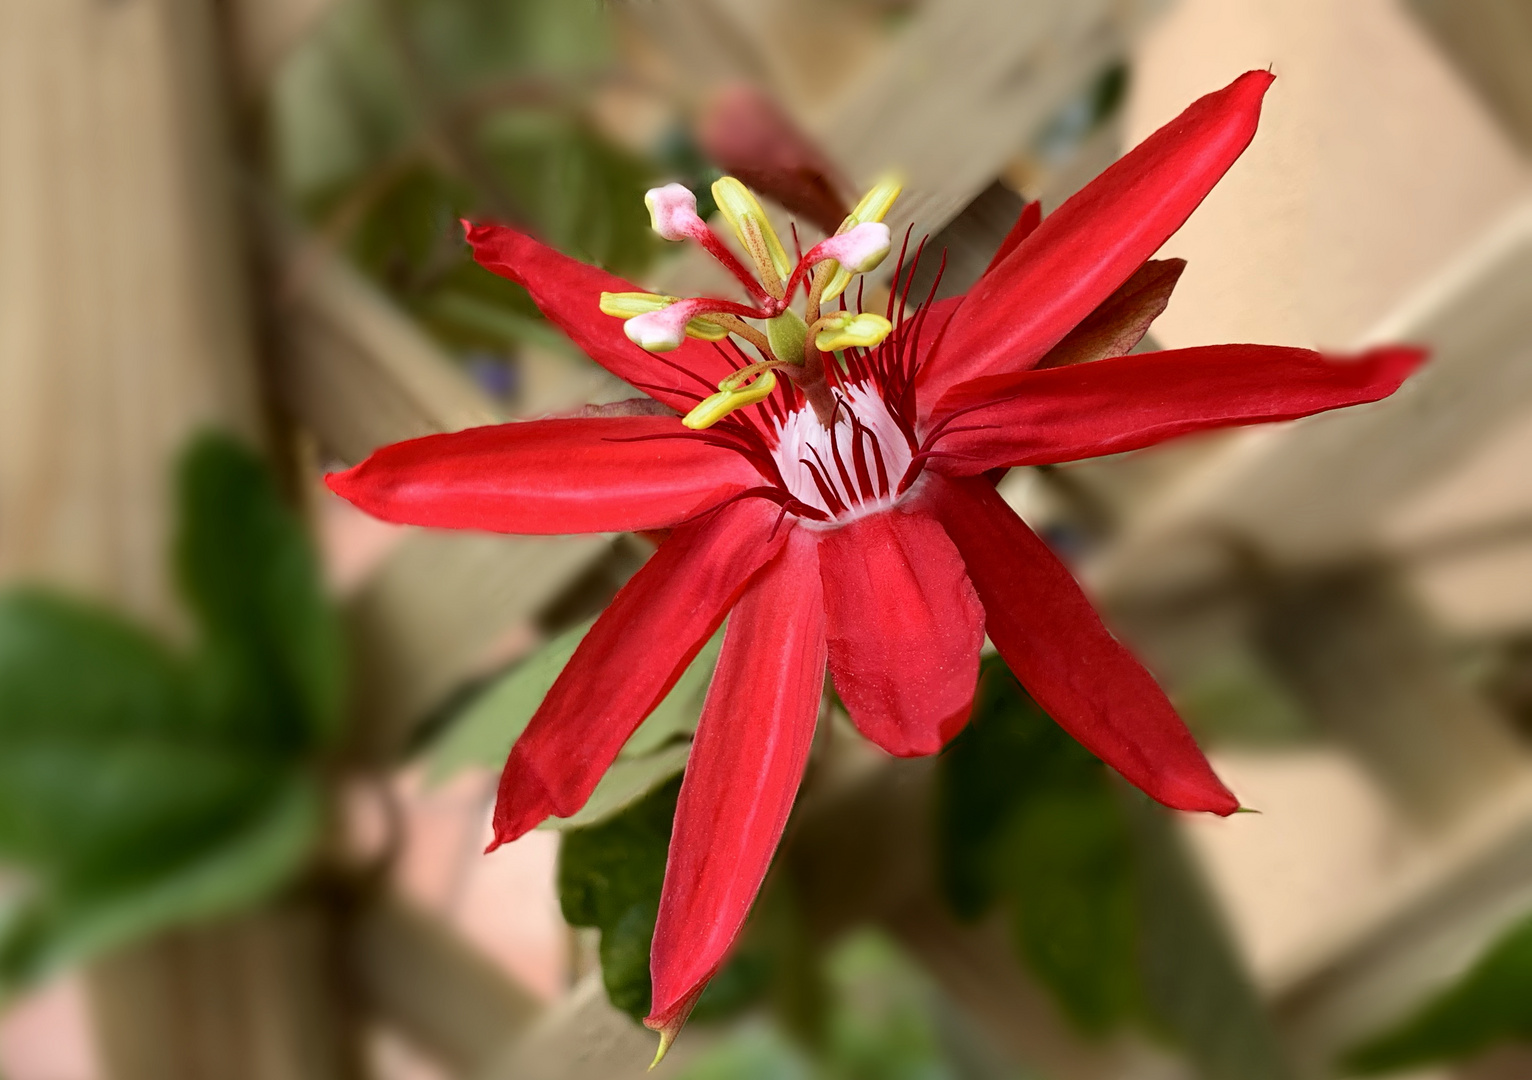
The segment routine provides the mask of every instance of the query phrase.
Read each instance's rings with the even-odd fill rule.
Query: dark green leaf
[[[199,667],[211,712],[245,737],[283,747],[322,745],[339,735],[344,687],[341,637],[335,614],[322,592],[317,560],[301,524],[284,504],[266,467],[252,452],[225,436],[210,435],[197,439],[182,458],[180,474],[180,530],[176,547],[176,566],[186,602],[201,624],[204,652]]]
[[[1281,1051],[1195,868],[1178,843],[1168,814],[1135,794],[1128,795],[1113,774],[1046,717],[995,658],[985,662],[973,720],[940,761],[938,809],[942,883],[957,913],[972,918],[997,903],[1005,903],[1021,958],[1083,1032],[1100,1035],[1129,1023],[1172,1036],[1209,1080],[1277,1080],[1288,1075]]]
[[[600,952],[606,992],[614,1005],[640,1020],[650,1005],[649,953],[658,907],[674,811],[680,785],[676,779],[602,824],[565,833],[559,856],[558,883],[563,916],[571,925],[595,927],[601,930]]]
[[[1214,903],[1175,828],[1172,814],[1137,793],[1123,789],[1120,796],[1133,836],[1141,930],[1141,966],[1144,990],[1152,1019],[1176,1040],[1206,1080],[1286,1080],[1293,1072]]]
[[[1344,1065],[1350,1072],[1365,1074],[1399,1071],[1423,1065],[1468,1058],[1502,1041],[1532,1042],[1532,918],[1526,918],[1493,944],[1463,977],[1391,1029],[1376,1036],[1345,1054]]]
[[[183,666],[152,639],[113,616],[55,597],[27,590],[0,598],[0,855],[36,869],[45,868],[58,882],[85,884],[172,861],[183,846],[200,844],[265,793],[274,763],[257,755],[233,755],[216,742],[194,709]]]
[[[317,782],[302,777],[273,790],[264,801],[247,807],[245,815],[195,850],[183,851],[174,866],[153,868],[90,888],[41,889],[0,921],[0,996],[69,962],[77,961],[174,926],[227,914],[265,897],[291,879],[311,851],[322,826],[322,800]]]
[[[651,996],[649,961],[680,781],[677,777],[598,825],[565,831],[559,857],[558,886],[564,918],[572,925],[598,928],[601,933],[599,953],[605,987],[612,1004],[639,1020],[649,1011]],[[694,1016],[704,1020],[728,1015],[757,999],[775,973],[775,954],[782,943],[778,934],[768,941],[756,933],[753,919],[734,955],[699,998]],[[773,907],[770,890],[756,907]]]
[[[1104,1035],[1141,1012],[1139,977],[1134,960],[1139,926],[1133,897],[1132,849],[1121,814],[1099,780],[1095,790],[1042,792],[1014,815],[1000,843],[1007,856],[1002,872],[1007,893],[1014,899],[1012,922],[1018,946],[1029,966],[1053,992],[1063,1008],[1082,1031]]]
[[[1131,843],[1106,772],[1099,762],[1052,723],[997,660],[985,664],[973,719],[942,759],[938,803],[943,881],[957,913],[974,918],[1001,896],[1008,901],[1018,951],[1082,1031],[1104,1034],[1139,1012],[1136,960],[1137,924],[1132,895]]]

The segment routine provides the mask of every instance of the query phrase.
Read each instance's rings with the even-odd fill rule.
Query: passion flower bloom
[[[1386,348],[1339,360],[1301,349],[1241,344],[1128,354],[1165,302],[1181,265],[1148,261],[1251,141],[1270,74],[1257,71],[1198,101],[1041,222],[1037,204],[1027,206],[983,277],[966,296],[912,307],[905,267],[881,314],[823,307],[890,247],[882,219],[898,188],[880,184],[830,238],[791,260],[754,199],[737,181],[721,180],[714,191],[755,272],[697,217],[690,194],[675,184],[649,193],[650,210],[663,237],[701,242],[742,282],[748,302],[650,295],[504,227],[469,226],[468,239],[482,265],[519,283],[584,352],[650,398],[573,417],[508,423],[386,446],[329,486],[378,518],[427,526],[532,534],[670,530],[656,552],[595,623],[509,755],[493,819],[496,845],[581,808],[626,741],[728,615],[729,621],[681,789],[652,952],[653,1026],[667,1045],[736,937],[767,870],[804,772],[827,668],[856,728],[893,756],[936,753],[968,719],[985,632],[1040,705],[1081,743],[1165,806],[1228,815],[1238,807],[1151,676],[1106,629],[1065,567],[995,492],[994,471],[1134,450],[1194,431],[1291,418],[1386,397],[1423,359],[1416,349]],[[804,291],[804,316],[789,306]]]

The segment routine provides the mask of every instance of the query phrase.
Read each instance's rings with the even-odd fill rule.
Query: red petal
[[[541,311],[590,357],[620,378],[683,413],[717,389],[716,384],[734,369],[711,344],[688,338],[679,349],[662,354],[647,353],[624,336],[623,320],[603,314],[599,309],[600,292],[638,292],[638,287],[604,271],[568,257],[512,229],[500,226],[464,224],[477,261],[484,267],[525,287]]]
[[[730,619],[718,665],[708,692],[680,794],[651,955],[653,1006],[646,1025],[673,1035],[734,942],[767,871],[799,787],[813,737],[823,686],[826,657],[825,630],[815,539],[807,530],[795,529],[780,556],[742,596]]]
[[[909,513],[902,510],[871,514],[840,528],[818,532],[832,676],[837,690],[858,730],[881,748],[899,757],[936,753],[967,721],[973,700],[984,633],[984,611],[964,569],[960,555],[935,518],[926,512]]]
[[[1116,289],[1175,232],[1244,149],[1255,133],[1261,100],[1273,77],[1263,70],[1245,73],[1225,89],[1203,97],[1074,195],[970,291],[953,327],[921,372],[921,392],[936,401],[948,388],[979,376],[1029,368]]]
[[[551,815],[570,816],[583,805],[629,736],[664,696],[723,619],[754,572],[773,557],[793,529],[777,528],[778,506],[759,498],[731,502],[705,517],[680,526],[616,597],[586,635],[509,755],[499,786],[494,816],[494,846],[515,839]]]
[[[685,518],[707,503],[762,482],[760,475],[738,454],[688,436],[678,417],[631,417],[530,420],[414,439],[381,448],[356,467],[325,477],[329,488],[374,516],[389,521],[441,528],[461,528],[524,534],[561,534],[665,528]]]
[[[934,467],[950,475],[972,475],[992,468],[1067,461],[1137,449],[1195,431],[1289,419],[1380,399],[1394,392],[1425,358],[1422,350],[1404,347],[1379,348],[1353,359],[1330,359],[1309,350],[1257,345],[1226,345],[1132,355],[1067,367],[984,378],[957,388],[942,401],[943,410],[954,413]]]
[[[956,544],[986,610],[988,634],[1009,666],[1043,709],[1083,745],[1151,797],[1175,809],[1231,814],[1239,805],[1215,775],[1187,729],[1153,679],[1105,627],[1065,567],[983,479],[952,480],[932,476],[930,489],[946,530]]]
[[[981,277],[991,274],[1019,244],[1033,233],[1041,222],[1041,201],[1035,200],[1024,204],[1016,221],[997,249]]]

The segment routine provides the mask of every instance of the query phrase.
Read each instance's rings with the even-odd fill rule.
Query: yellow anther
[[[892,331],[892,325],[885,317],[872,313],[853,314],[845,312],[823,318],[816,323],[815,345],[823,353],[851,347],[871,348],[881,343]]]
[[[780,298],[783,294],[783,282],[791,275],[793,264],[755,195],[737,179],[725,176],[714,182],[711,188],[715,201],[759,271],[762,283],[772,295]]]
[[[902,183],[894,174],[887,174],[875,183],[843,222],[837,233],[844,233],[859,224],[882,221],[902,191]],[[818,272],[830,274],[821,299],[822,303],[832,300],[841,295],[852,279],[853,273],[840,266],[828,263]]]
[[[601,292],[599,302],[600,310],[606,315],[624,319],[663,309],[679,301],[678,297],[642,292]]]
[[[683,424],[690,429],[701,430],[712,426],[734,411],[765,399],[776,388],[777,382],[774,372],[768,368],[762,372],[747,386],[741,388],[725,389],[705,399],[683,418]],[[720,386],[734,381],[737,376],[732,376]]]
[[[680,301],[678,297],[642,292],[625,292],[621,293],[601,292],[599,301],[600,311],[609,316],[626,319],[664,309]],[[686,336],[707,341],[721,341],[729,335],[728,329],[704,316],[697,316],[688,320],[685,327]]]
[[[896,175],[888,174],[878,180],[859,202],[837,232],[844,232],[858,224],[883,221],[894,202],[902,192],[902,183]]]

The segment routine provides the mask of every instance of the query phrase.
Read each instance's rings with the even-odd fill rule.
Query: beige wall
[[[1127,121],[1130,146],[1192,101],[1249,68],[1271,66],[1278,78],[1266,100],[1261,130],[1253,146],[1165,250],[1190,262],[1173,303],[1154,330],[1165,346],[1250,341],[1343,349],[1532,187],[1532,172],[1398,0],[1179,0],[1137,48]]]

